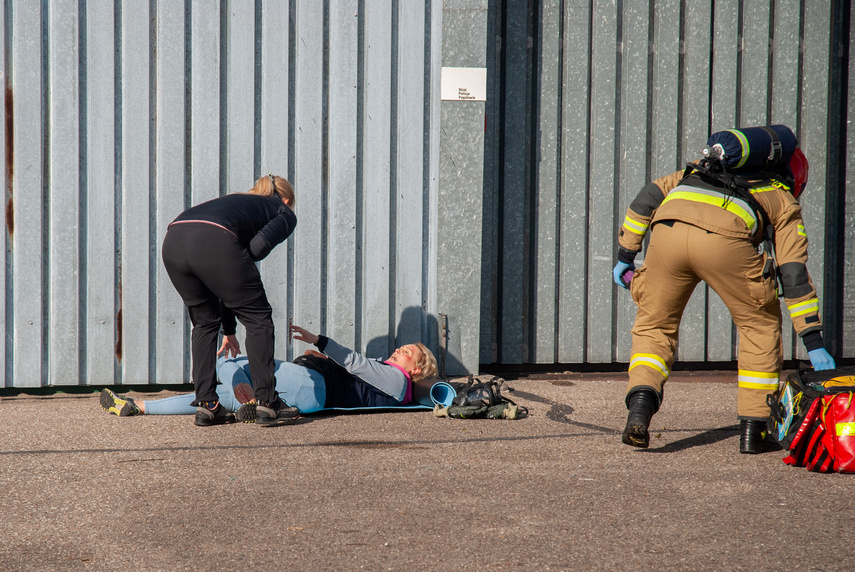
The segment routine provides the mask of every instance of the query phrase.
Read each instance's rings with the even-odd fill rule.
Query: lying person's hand
[[[294,339],[312,344],[316,344],[320,338],[318,336],[308,331],[301,327],[294,325],[290,325],[290,331]]]
[[[225,351],[225,358],[236,357],[241,351],[239,343],[235,335],[224,335],[221,347],[217,353],[218,356],[222,355]]]

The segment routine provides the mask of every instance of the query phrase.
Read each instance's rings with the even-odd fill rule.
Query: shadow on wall
[[[421,307],[406,307],[402,313],[393,338],[389,336],[377,336],[367,343],[365,356],[375,358],[386,358],[398,347],[408,344],[421,342],[433,352],[436,359],[440,377],[446,377],[445,372],[453,372],[454,376],[461,372],[468,371],[458,358],[442,348],[448,347],[447,340],[444,345],[439,320],[436,316],[424,313]]]

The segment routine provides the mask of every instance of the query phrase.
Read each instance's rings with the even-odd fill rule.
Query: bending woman
[[[319,351],[310,350],[290,363],[276,360],[275,365],[276,390],[283,399],[303,413],[310,413],[329,408],[380,407],[418,403],[431,406],[430,390],[437,372],[436,360],[431,351],[421,343],[405,345],[399,348],[386,360],[367,358],[325,336],[317,336],[298,326],[290,326],[295,339],[314,344]],[[251,423],[256,419],[257,409],[253,396],[252,380],[246,369],[247,359],[242,356],[235,359],[219,359],[217,369],[220,379],[229,381],[216,387],[219,401],[224,408],[238,411],[237,420]],[[193,414],[192,394],[136,403],[132,399],[119,397],[106,388],[101,395],[101,406],[111,413],[123,416],[142,414]]]
[[[245,326],[247,353],[255,382],[254,391],[258,404],[259,425],[276,425],[294,417],[299,413],[279,399],[274,386],[274,327],[272,313],[256,262],[263,259],[293,232],[297,221],[293,211],[294,193],[291,184],[285,179],[270,174],[259,179],[248,193],[229,194],[194,206],[180,214],[170,225],[162,244],[162,258],[170,279],[186,305],[192,325],[191,343],[193,383],[195,387],[196,425],[205,426],[234,422],[234,415],[220,404],[216,388],[216,354],[236,355],[241,351],[235,335],[235,316]],[[221,348],[217,353],[217,339],[221,325],[224,335]]]

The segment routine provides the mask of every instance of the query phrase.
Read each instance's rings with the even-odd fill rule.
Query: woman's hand
[[[221,347],[216,355],[220,356],[225,352],[225,358],[236,357],[241,351],[239,343],[235,335],[224,335]]]
[[[306,342],[310,344],[316,344],[320,338],[318,336],[308,331],[301,327],[294,325],[290,325],[290,331],[294,339]]]

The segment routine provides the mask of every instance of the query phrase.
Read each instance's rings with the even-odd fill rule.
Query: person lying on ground
[[[298,326],[290,326],[294,339],[315,345],[318,350],[309,350],[292,362],[276,361],[275,368],[276,391],[291,406],[306,414],[330,408],[385,407],[417,403],[431,405],[429,393],[437,374],[436,359],[430,350],[421,343],[402,345],[386,360],[368,358],[339,344],[330,338],[313,334]],[[223,382],[216,387],[220,405],[231,411],[237,411],[237,421],[252,422],[256,421],[256,404],[252,383],[246,367],[246,357],[240,356],[235,359],[219,359],[217,365],[218,378]],[[143,414],[195,414],[192,394],[180,395],[156,400],[135,402],[132,398],[118,396],[108,388],[101,392],[100,404],[102,408],[115,415],[128,416]]]

